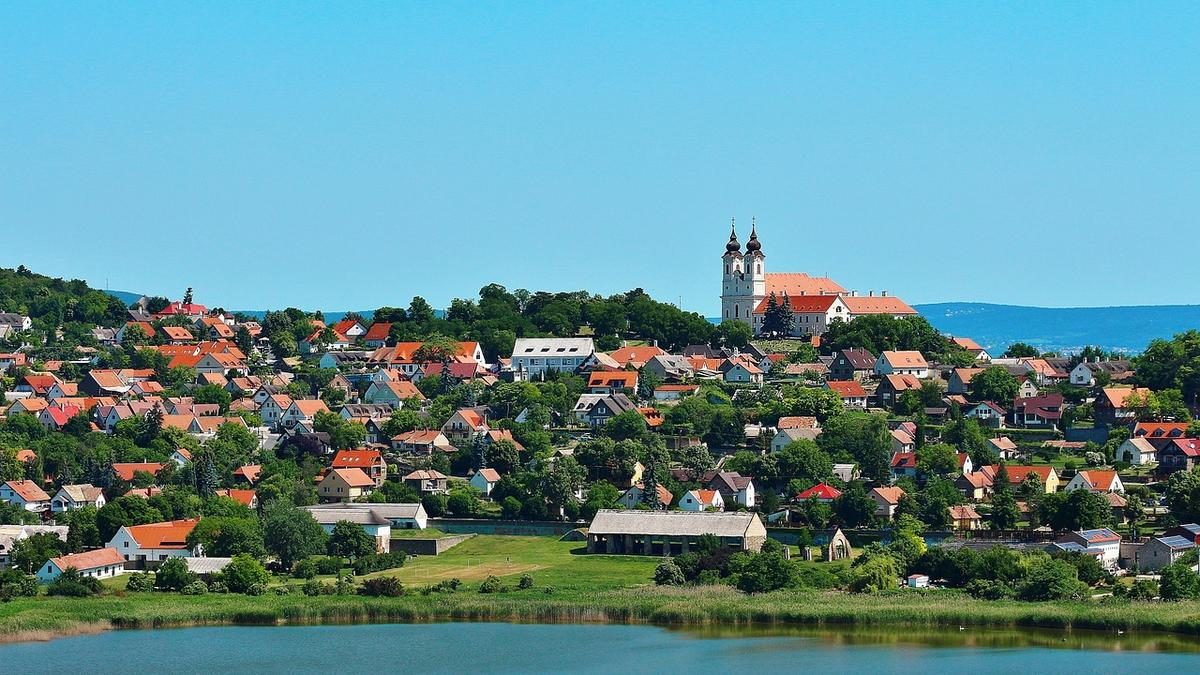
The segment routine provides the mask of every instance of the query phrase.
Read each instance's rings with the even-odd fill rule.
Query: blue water
[[[133,671],[211,673],[453,672],[532,673],[703,673],[808,671],[813,672],[928,673],[1089,673],[1120,674],[1200,671],[1200,654],[1151,651],[1113,651],[1117,638],[1101,649],[902,644],[863,644],[860,638],[724,633],[719,637],[647,626],[444,623],[297,627],[225,627],[138,631],[116,631],[39,643],[24,643],[0,646],[0,673],[127,673]],[[998,644],[1013,644],[1007,635]],[[998,643],[982,635],[980,642]]]

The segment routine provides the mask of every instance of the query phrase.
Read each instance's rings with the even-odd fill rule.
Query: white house
[[[681,497],[679,504],[680,510],[697,512],[702,511],[723,511],[725,506],[724,501],[719,491],[713,490],[695,489],[697,490],[690,490]]]
[[[1106,569],[1116,569],[1119,560],[1121,537],[1109,528],[1099,528],[1068,533],[1058,540],[1055,546],[1061,550],[1073,551],[1095,556]]]
[[[638,504],[643,503],[644,484],[640,483],[634,485],[627,490],[619,497],[618,502],[623,508],[630,509],[636,508]],[[673,495],[666,488],[661,485],[657,485],[657,492],[660,504],[660,508],[665,509],[670,505],[673,500]]]
[[[321,412],[330,413],[327,405],[321,399],[295,399],[283,414],[280,421],[283,426],[290,427],[300,424],[306,424],[311,425],[314,421],[316,414]]]
[[[745,383],[760,384],[763,382],[764,374],[762,370],[752,363],[728,360],[721,365],[720,369],[722,373],[723,381],[731,383]]]
[[[1064,491],[1072,491],[1082,489],[1092,492],[1105,492],[1124,493],[1124,487],[1116,471],[1090,470],[1080,470],[1064,488]]]
[[[63,542],[67,540],[69,528],[65,526],[55,525],[0,525],[0,570],[11,565],[11,555],[14,545],[18,542],[36,534],[53,534]]]
[[[548,371],[574,372],[595,352],[594,341],[590,338],[518,338],[514,344],[510,366],[516,380],[538,379]]]
[[[1119,446],[1115,453],[1115,461],[1123,461],[1132,465],[1142,465],[1156,461],[1157,450],[1149,440],[1143,437],[1129,438]]]
[[[478,490],[486,497],[490,497],[491,492],[500,479],[498,472],[494,469],[490,468],[481,468],[472,477],[470,481],[470,485]]]
[[[186,542],[188,536],[199,521],[197,518],[121,527],[106,545],[107,548],[115,549],[125,561],[135,563],[134,567],[156,566],[163,561],[171,557],[186,557],[192,554]]]
[[[9,481],[0,486],[0,501],[16,505],[30,512],[41,513],[50,509],[50,497],[35,482],[28,480],[19,480],[17,481]]]
[[[74,568],[83,576],[101,579],[109,578],[125,573],[124,558],[117,550],[109,548],[103,548],[49,559],[36,573],[38,581],[42,583],[49,583],[55,580],[67,569]]]
[[[63,485],[51,501],[51,512],[60,513],[75,510],[89,506],[99,509],[105,505],[106,501],[102,489],[89,484],[79,484],[75,485]]]
[[[290,396],[283,394],[268,394],[261,402],[258,411],[259,415],[262,420],[264,425],[270,428],[276,426],[281,423],[284,414],[291,406],[293,401]],[[260,388],[260,393],[267,390],[264,388]],[[256,399],[258,394],[256,391]]]
[[[927,361],[919,351],[883,351],[877,359],[875,367],[875,373],[880,376],[897,374],[902,375],[910,375],[922,379],[929,377],[929,369]]]
[[[391,529],[425,529],[427,525],[427,514],[420,503],[407,504],[403,503],[339,503],[304,507],[323,528],[330,533],[338,521],[349,521],[360,526],[375,539],[378,550],[385,552],[390,550]]]

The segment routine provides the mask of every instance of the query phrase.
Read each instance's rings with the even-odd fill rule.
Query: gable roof
[[[493,468],[482,468],[478,470],[477,474],[490,483],[497,483],[500,479],[500,474]]]
[[[847,380],[843,381],[837,380],[826,381],[826,386],[844,399],[849,398],[863,398],[867,396],[865,389],[856,380]]]
[[[340,468],[334,469],[330,472],[330,476],[335,475],[351,487],[373,487],[376,483],[362,469],[355,467],[351,468]]]
[[[852,366],[855,370],[866,370],[873,369],[877,360],[875,355],[865,349],[855,348],[841,350],[840,355],[846,359]]]
[[[852,315],[877,314],[902,315],[915,315],[919,312],[895,296],[843,296],[842,299],[850,311]]]
[[[94,502],[104,493],[101,488],[86,483],[84,484],[62,485],[60,491],[64,492],[75,503]]]
[[[814,497],[818,499],[833,500],[841,496],[842,492],[834,487],[822,482],[803,491],[795,497],[799,500],[806,500]]]
[[[179,520],[148,524],[123,527],[140,548],[159,549],[187,549],[186,539],[199,521],[198,519],[184,519]]]
[[[900,499],[906,494],[904,490],[898,487],[890,486],[874,487],[871,492],[879,497],[886,503],[894,505],[899,503]]]
[[[765,534],[765,529],[756,514],[747,512],[723,512],[715,513],[674,511],[606,510],[599,510],[589,527],[589,533],[604,535],[634,534],[676,536],[698,536],[710,534],[720,537],[745,537],[753,532]]]
[[[982,518],[971,505],[954,505],[949,507],[950,517],[954,520],[978,520]]]
[[[814,277],[804,273],[767,273],[765,276],[767,296],[773,293],[777,295],[801,296],[829,294],[835,295],[845,293],[846,289],[828,277]]]
[[[765,313],[773,297],[777,305],[790,307],[793,314],[825,314],[840,297],[836,295],[802,295],[794,296],[786,294],[780,295],[773,295],[769,294],[753,309],[754,313],[761,314]]]
[[[115,463],[111,466],[118,477],[125,481],[133,481],[135,472],[145,472],[155,476],[164,466],[164,464],[155,462],[133,462],[129,463]]]
[[[923,368],[929,366],[921,352],[913,350],[905,351],[885,351],[881,353],[881,359],[893,368]]]
[[[1086,483],[1095,489],[1105,491],[1110,490],[1117,475],[1117,471],[1101,470],[1081,470],[1078,474]]]
[[[371,467],[383,461],[382,455],[378,450],[358,449],[352,450],[339,450],[336,454],[331,463],[331,467],[336,468],[367,467]]]
[[[47,561],[61,571],[71,568],[81,571],[89,570],[100,567],[115,565],[123,565],[125,561],[121,553],[113,548],[100,548],[94,550],[51,558]]]
[[[372,324],[363,337],[365,341],[384,341],[388,339],[391,331],[392,323],[388,322],[376,322]]]
[[[1187,422],[1138,422],[1135,426],[1132,433],[1132,437],[1160,438],[1167,437],[1185,437],[1189,423]]]
[[[1125,407],[1130,397],[1135,394],[1139,396],[1145,396],[1151,393],[1149,389],[1136,387],[1104,387],[1097,398],[1097,402],[1104,401],[1114,408],[1121,409]]]
[[[4,484],[26,503],[45,501],[49,501],[50,497],[46,494],[44,490],[33,481],[29,480],[20,480],[18,481],[9,481]]]
[[[622,368],[629,364],[640,367],[656,356],[665,355],[667,352],[656,346],[646,345],[642,346],[630,346],[622,347],[611,352],[609,356]]]

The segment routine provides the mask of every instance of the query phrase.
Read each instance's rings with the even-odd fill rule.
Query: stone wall
[[[413,555],[428,555],[435,556],[445,552],[457,545],[476,536],[474,533],[436,538],[394,538],[390,540],[390,551],[395,552],[401,551]]]

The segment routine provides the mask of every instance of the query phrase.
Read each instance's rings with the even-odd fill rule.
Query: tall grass
[[[751,597],[726,587],[680,588],[644,587],[593,593],[544,593],[540,588],[485,596],[466,589],[455,594],[411,595],[398,598],[209,595],[205,596],[141,593],[95,598],[27,598],[0,605],[0,635],[25,639],[95,630],[101,627],[144,628],[231,624],[244,625],[431,622],[438,621],[498,621],[552,623],[643,623],[673,626],[770,626],[859,627],[899,626],[932,628],[966,626],[1118,630],[1151,630],[1200,636],[1200,603],[1098,602],[1027,603],[1014,601],[983,601],[952,591],[855,596],[833,591],[783,591]]]

